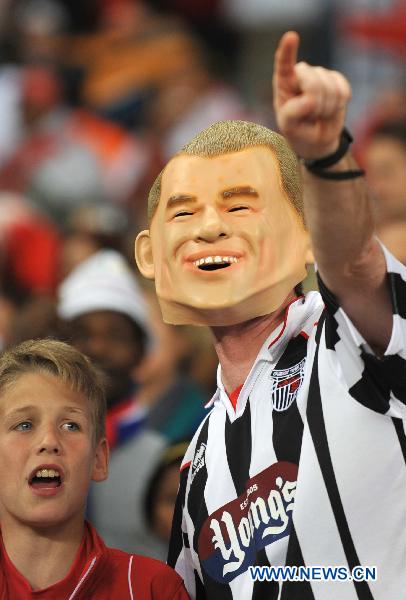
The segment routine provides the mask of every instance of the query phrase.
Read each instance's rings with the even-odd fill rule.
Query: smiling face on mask
[[[289,200],[281,184],[281,177],[278,163],[273,152],[265,146],[254,146],[238,151],[207,157],[179,154],[170,161],[163,172],[160,199],[151,222],[150,230],[139,233],[136,243],[136,259],[143,276],[155,279],[156,289],[164,320],[172,324],[233,325],[272,312],[280,306],[292,290],[306,275],[305,264],[308,257],[309,239],[300,216]]]

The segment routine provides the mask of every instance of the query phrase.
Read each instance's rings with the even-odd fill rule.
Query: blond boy
[[[51,340],[26,341],[0,357],[0,509],[1,525],[0,568],[0,598],[24,600],[37,597],[39,591],[41,599],[104,599],[147,598],[184,600],[188,597],[178,576],[167,566],[149,558],[125,553],[119,550],[107,548],[93,527],[84,520],[87,493],[91,481],[103,481],[108,476],[108,447],[104,433],[105,403],[103,383],[99,374],[86,357],[65,343]]]

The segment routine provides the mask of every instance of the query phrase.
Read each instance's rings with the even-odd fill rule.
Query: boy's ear
[[[102,438],[97,444],[95,452],[95,456],[93,466],[91,479],[94,481],[103,481],[107,479],[108,475],[109,451],[108,444],[106,438]]]
[[[137,236],[135,243],[135,260],[140,271],[143,276],[149,279],[154,279],[155,274],[151,240],[150,234],[149,230],[142,230]]]

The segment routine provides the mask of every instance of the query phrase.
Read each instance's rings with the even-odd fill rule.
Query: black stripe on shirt
[[[403,420],[399,418],[392,418],[396,432],[398,437],[402,452],[405,462],[406,464],[406,437],[404,429]]]
[[[306,581],[297,582],[291,581],[287,581],[283,583],[282,588],[281,600],[315,600],[314,597],[310,582]],[[286,562],[284,563],[289,566],[305,567],[303,556],[293,522],[292,525],[289,540]]]
[[[282,355],[275,366],[275,369],[286,369],[293,366],[297,364],[306,356],[308,340],[301,335],[299,335],[291,339],[288,343]]]
[[[187,541],[187,536],[183,533],[182,529],[183,511],[185,499],[187,480],[189,469],[185,468],[180,474],[180,483],[175,505],[171,534],[168,553],[168,559],[167,561],[170,566],[174,568],[184,545],[185,545],[185,537]]]
[[[378,360],[374,355],[369,354],[362,350],[361,353],[361,358],[364,364],[364,369],[359,380],[348,390],[351,396],[359,403],[379,413],[384,414],[389,410],[390,391],[390,387],[384,375],[383,365],[383,361]]]
[[[208,417],[201,428],[195,447],[195,453],[191,464],[189,468],[192,478],[187,499],[187,509],[195,528],[193,540],[193,548],[197,553],[198,542],[198,538],[202,524],[206,521],[208,514],[204,496],[205,489],[207,481],[207,470],[205,456],[204,452],[204,463],[196,472],[194,464],[196,456],[203,444],[207,447],[208,431],[210,417]]]
[[[303,422],[295,400],[288,409],[282,412],[273,411],[272,417],[273,419],[273,444],[276,456],[278,461],[287,461],[299,466],[300,455],[303,433]]]
[[[394,312],[406,320],[406,283],[403,279],[399,273],[389,272],[388,277],[389,283],[392,294],[392,301]]]
[[[318,369],[318,357],[319,345],[316,352],[310,384],[307,412],[307,416],[309,428],[324,481],[346,558],[350,569],[361,564],[360,563],[351,534],[341,500],[332,462],[329,448],[327,435],[324,421],[319,382]],[[359,600],[374,600],[367,581],[353,581],[357,595]],[[323,324],[321,320],[318,327],[320,331]]]
[[[256,581],[253,587],[252,600],[277,600],[279,595],[279,583],[276,581]],[[257,552],[255,566],[270,566],[270,565],[265,549],[261,549],[261,550]]]
[[[234,600],[232,592],[230,586],[227,584],[223,584],[219,583],[207,575],[205,571],[202,570],[204,582],[201,586],[201,590],[200,595],[197,596],[197,600]],[[195,576],[199,579],[198,575]]]
[[[272,415],[273,423],[273,444],[276,456],[278,461],[287,461],[299,465],[300,452],[301,448],[303,432],[303,422],[298,409],[296,400],[285,411],[273,411]],[[299,363],[306,356],[307,348],[307,340],[302,336],[298,336],[290,341],[274,369],[286,369]]]
[[[196,570],[194,570],[195,587],[196,595],[196,600],[210,600],[210,596],[207,595],[206,592],[205,588]]]
[[[390,355],[385,357],[380,361],[382,364],[382,372],[387,381],[395,397],[405,404],[406,404],[406,360],[398,355]]]
[[[252,448],[251,431],[251,419],[250,400],[248,397],[244,413],[232,423],[227,415],[225,426],[225,443],[227,459],[230,472],[236,491],[236,495],[239,496],[245,491],[247,483],[250,477],[249,472]]]
[[[362,351],[361,356],[365,366],[360,379],[348,390],[353,398],[363,405],[379,413],[384,414],[389,410],[391,391],[402,402],[406,405],[406,361],[398,355],[388,356],[380,358]]]
[[[337,330],[338,328],[338,324],[335,318],[335,315],[339,308],[339,304],[336,297],[326,286],[317,272],[317,277],[319,289],[327,310],[328,316],[326,320],[325,335],[325,342],[328,349],[334,350],[336,345],[340,340]]]

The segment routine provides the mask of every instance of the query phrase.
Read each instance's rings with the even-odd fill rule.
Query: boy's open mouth
[[[30,477],[29,484],[32,487],[36,489],[47,488],[55,488],[60,486],[62,482],[61,477],[58,471],[53,469],[42,469],[37,471]]]

